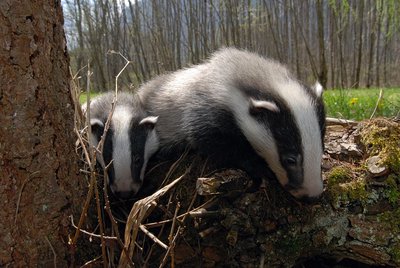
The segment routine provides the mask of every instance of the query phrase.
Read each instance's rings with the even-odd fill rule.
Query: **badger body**
[[[319,86],[309,88],[297,81],[284,66],[274,61],[261,57],[256,54],[231,48],[218,51],[205,63],[156,78],[141,87],[138,94],[143,101],[146,110],[151,116],[159,116],[155,128],[160,145],[160,155],[182,152],[187,147],[221,160],[222,166],[228,162],[247,171],[253,176],[274,176],[294,197],[315,197],[321,194],[323,190],[321,171],[325,115],[322,99],[322,90]]]
[[[104,161],[103,165],[108,167],[109,186],[114,194],[119,197],[126,198],[136,194],[143,182],[144,174],[148,160],[158,149],[158,140],[154,130],[154,125],[157,120],[157,117],[147,116],[140,99],[134,95],[127,93],[119,93],[113,114],[111,118],[110,125],[105,137],[102,157]],[[114,93],[110,92],[97,97],[92,100],[90,106],[90,124],[92,132],[91,139],[93,145],[97,146],[103,134],[106,122],[112,109],[112,103],[114,99]],[[85,105],[83,109],[87,113]]]

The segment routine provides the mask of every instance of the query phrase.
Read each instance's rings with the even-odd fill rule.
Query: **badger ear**
[[[146,117],[139,122],[139,125],[143,125],[151,129],[153,129],[158,120],[158,116],[149,116],[147,117]]]
[[[317,81],[316,82],[312,88],[317,96],[317,97],[321,97],[323,92],[323,88],[321,84]]]
[[[255,100],[252,98],[250,98],[249,108],[250,114],[257,114],[264,110],[268,110],[274,112],[278,112],[280,111],[278,106],[277,106],[275,102],[271,101],[261,100]]]

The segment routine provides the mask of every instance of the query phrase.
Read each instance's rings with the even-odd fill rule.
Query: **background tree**
[[[63,27],[63,16],[60,2],[43,0],[31,1],[13,1],[5,0],[0,3],[0,44],[0,105],[1,109],[0,120],[0,195],[1,199],[0,226],[0,266],[24,267],[31,266],[46,267],[51,266],[66,267],[70,259],[67,234],[69,223],[68,217],[81,206],[81,195],[84,184],[78,174],[77,158],[74,149],[74,138],[73,105],[69,89],[69,63]]]
[[[99,91],[110,89],[110,83],[118,70],[122,68],[123,62],[112,56],[106,56],[107,51],[111,49],[122,53],[133,61],[132,67],[120,78],[125,87],[136,86],[155,75],[200,62],[216,49],[222,46],[233,46],[249,49],[287,64],[303,81],[314,83],[316,79],[328,87],[338,88],[372,86],[395,86],[400,84],[400,79],[394,70],[398,70],[399,62],[398,52],[400,48],[399,35],[399,22],[400,2],[396,0],[379,1],[361,0],[307,0],[303,1],[287,0],[265,0],[243,1],[229,0],[163,1],[159,0],[143,1],[116,1],[64,0],[68,20],[67,27],[69,47],[71,51],[73,69],[78,70],[89,61],[93,63],[94,80],[93,89]]]

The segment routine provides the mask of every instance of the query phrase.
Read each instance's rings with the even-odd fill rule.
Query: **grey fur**
[[[221,142],[234,137],[232,142],[223,149],[238,146],[237,158],[241,156],[240,150],[246,151],[246,158],[250,142],[252,154],[261,156],[282,184],[296,197],[319,195],[322,191],[322,183],[319,157],[322,153],[322,141],[324,133],[324,111],[322,101],[317,91],[306,87],[298,82],[283,65],[255,54],[227,47],[217,52],[205,63],[156,78],[142,86],[138,93],[150,115],[159,116],[156,131],[160,142],[161,154],[182,150],[184,146],[199,150],[211,151]],[[286,159],[296,161],[296,166],[288,170],[287,166],[282,166]],[[308,152],[304,157],[298,152]],[[318,137],[313,145],[314,139],[307,136]],[[304,174],[309,174],[311,178],[304,178]],[[260,101],[254,106],[252,100]],[[230,157],[230,152],[222,157]],[[306,167],[301,164],[307,162]]]

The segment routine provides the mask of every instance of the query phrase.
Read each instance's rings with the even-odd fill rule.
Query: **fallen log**
[[[226,170],[209,175],[195,176],[188,171],[180,182],[173,186],[167,185],[169,192],[163,191],[163,197],[158,190],[156,198],[151,198],[151,211],[131,211],[127,220],[129,228],[125,231],[125,249],[132,253],[134,262],[140,266],[205,267],[311,267],[315,266],[332,267],[338,263],[345,267],[351,267],[355,263],[373,266],[400,267],[400,127],[397,122],[384,119],[378,119],[357,124],[328,126],[323,166],[323,175],[326,190],[319,201],[313,204],[304,204],[294,199],[273,180],[267,180],[261,189],[254,191],[251,179],[241,170]],[[126,255],[122,254],[119,263],[126,263]],[[138,212],[142,216],[138,222]],[[139,226],[134,231],[133,225]],[[131,245],[136,245],[134,252]],[[187,169],[188,163],[182,165]],[[147,232],[153,235],[148,237]]]

